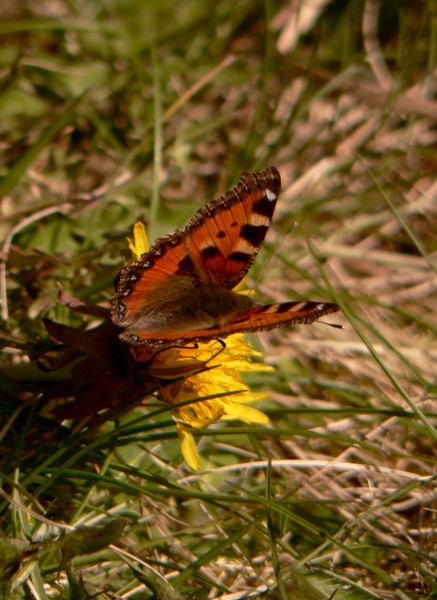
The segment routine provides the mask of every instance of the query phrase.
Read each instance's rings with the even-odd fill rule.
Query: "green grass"
[[[1,433],[0,438],[0,590],[3,598],[147,598],[412,599],[437,597],[435,512],[436,384],[436,120],[437,6],[435,0],[405,4],[387,0],[376,14],[371,3],[333,1],[291,46],[292,2],[222,1],[215,7],[199,0],[148,2],[71,2],[14,4],[0,23],[0,191],[0,229],[3,264],[0,285],[2,305],[0,392]],[[203,470],[194,473],[183,463],[171,410],[145,394],[92,418],[84,417],[63,421],[52,412],[88,367],[97,381],[89,400],[99,407],[114,383],[86,337],[87,362],[73,371],[85,324],[95,328],[98,318],[75,311],[59,300],[59,288],[90,305],[108,306],[115,275],[129,254],[126,242],[138,217],[146,221],[151,239],[183,225],[199,207],[234,186],[241,172],[259,170],[274,164],[282,172],[283,188],[269,236],[250,274],[258,297],[269,302],[303,297],[338,301],[343,311],[323,320],[343,325],[343,330],[317,324],[252,335],[251,340],[275,371],[250,374],[247,379],[254,391],[267,390],[270,397],[257,405],[272,419],[270,428],[220,422],[198,435]],[[48,335],[43,318],[68,326],[66,352]]]

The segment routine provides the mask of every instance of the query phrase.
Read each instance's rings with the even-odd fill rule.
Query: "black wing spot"
[[[276,308],[275,312],[278,314],[281,314],[289,311],[293,309],[298,303],[294,302],[284,302],[277,305],[276,304]]]
[[[262,196],[253,204],[252,208],[253,212],[269,218],[270,219],[272,218],[275,208],[276,202],[271,201],[270,202],[266,196]]]
[[[194,264],[192,258],[188,255],[186,255],[180,262],[179,260],[178,268],[176,273],[179,274],[185,274],[187,273],[192,274],[195,269]]]
[[[255,247],[258,247],[263,242],[267,232],[269,226],[261,225],[258,226],[249,224],[246,224],[241,227],[240,236],[249,242]]]
[[[235,261],[243,263],[249,262],[251,258],[251,254],[239,251],[235,251],[237,252],[232,252],[229,256],[229,260]]]
[[[220,250],[215,246],[208,246],[204,248],[203,248],[201,252],[203,258],[214,258],[218,256],[222,256],[222,254]]]

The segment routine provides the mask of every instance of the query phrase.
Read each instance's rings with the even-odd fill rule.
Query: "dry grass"
[[[3,362],[0,380],[2,420],[1,451],[2,490],[0,576],[3,598],[46,597],[156,598],[409,599],[436,597],[435,454],[437,329],[436,226],[436,9],[434,0],[399,7],[397,2],[321,2],[313,19],[306,10],[318,4],[310,1],[267,3],[221,1],[212,13],[201,0],[189,0],[177,6],[170,2],[41,3],[19,4],[0,25],[2,174],[1,187]],[[259,407],[271,417],[271,428],[219,424],[202,433],[203,471],[193,474],[183,465],[169,413],[147,404],[113,420],[60,425],[53,416],[50,375],[29,365],[55,352],[40,317],[80,328],[87,319],[59,304],[57,281],[74,296],[92,304],[109,302],[113,277],[126,253],[125,238],[139,214],[147,219],[153,237],[183,224],[197,207],[233,186],[242,171],[254,171],[273,164],[280,170],[284,184],[269,239],[251,274],[258,295],[266,299],[329,298],[339,303],[343,311],[325,320],[342,324],[343,330],[320,324],[256,335],[253,340],[275,372],[249,378],[253,389],[268,389],[271,397]],[[78,525],[89,527],[83,537]]]

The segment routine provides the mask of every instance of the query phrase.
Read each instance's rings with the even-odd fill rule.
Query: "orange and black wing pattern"
[[[116,282],[116,290],[111,302],[113,323],[122,326],[128,326],[148,303],[157,301],[164,282],[167,290],[171,281],[192,280],[192,285],[222,287],[230,290],[237,285],[247,272],[263,242],[272,218],[281,185],[280,176],[276,168],[272,167],[260,173],[242,174],[239,182],[233,189],[200,209],[183,230],[177,230],[157,240],[139,260],[121,269]]]

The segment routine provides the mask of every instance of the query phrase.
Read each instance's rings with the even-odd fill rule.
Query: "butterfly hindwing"
[[[138,261],[121,269],[115,283],[116,292],[111,301],[112,309],[111,314],[113,322],[122,326],[127,326],[135,317],[152,299],[163,282],[175,276],[180,264],[185,259],[186,253],[182,242],[183,234],[177,230],[175,232],[157,240],[150,250],[142,255]]]

